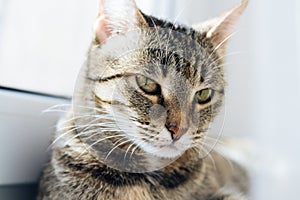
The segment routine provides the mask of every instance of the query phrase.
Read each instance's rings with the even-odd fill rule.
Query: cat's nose
[[[174,122],[169,122],[171,123],[166,123],[165,126],[169,131],[171,133],[171,137],[174,142],[180,139],[181,136],[186,133],[188,129],[187,128],[179,127],[178,123]]]

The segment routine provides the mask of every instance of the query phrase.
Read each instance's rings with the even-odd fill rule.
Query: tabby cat
[[[191,27],[176,24],[149,16],[140,11],[133,0],[100,0],[98,16],[94,27],[95,36],[89,48],[86,61],[78,79],[73,99],[73,106],[59,123],[52,146],[51,160],[44,171],[40,181],[38,200],[58,199],[149,200],[159,199],[190,200],[239,200],[246,199],[248,184],[246,172],[239,164],[224,158],[213,149],[203,148],[209,146],[205,140],[208,132],[210,123],[218,113],[223,103],[225,87],[223,63],[225,56],[225,46],[232,33],[235,24],[247,5],[247,0],[242,1],[239,5],[218,17]]]

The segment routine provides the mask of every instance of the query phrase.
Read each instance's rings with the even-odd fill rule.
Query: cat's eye
[[[199,104],[205,104],[211,101],[212,97],[213,97],[214,91],[212,89],[206,88],[207,89],[198,90],[200,91],[196,92],[195,96],[197,101],[198,101]]]
[[[141,90],[143,90],[145,93],[150,94],[158,94],[160,91],[160,86],[154,81],[153,80],[146,77],[142,75],[136,75],[136,81]]]

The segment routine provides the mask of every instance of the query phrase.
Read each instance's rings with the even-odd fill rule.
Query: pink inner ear
[[[98,7],[98,13],[96,22],[94,27],[96,35],[96,38],[99,43],[101,43],[105,41],[111,34],[111,32],[108,27],[107,24],[108,17],[105,15],[105,11],[103,5],[103,0],[100,0]]]
[[[101,43],[105,41],[111,34],[111,33],[106,23],[107,22],[107,18],[106,16],[102,14],[103,15],[101,15],[97,18],[95,26],[96,38],[99,43]]]

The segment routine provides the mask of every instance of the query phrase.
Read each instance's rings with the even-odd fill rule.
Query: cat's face
[[[133,143],[138,144],[145,151],[163,157],[173,157],[181,155],[185,150],[199,143],[206,129],[221,105],[224,91],[223,68],[219,66],[221,61],[215,61],[220,58],[214,53],[212,47],[203,48],[199,42],[204,42],[201,35],[191,39],[188,34],[168,30],[156,32],[150,29],[144,32],[136,33],[134,39],[129,44],[126,42],[119,45],[119,49],[133,47],[130,51],[117,55],[105,51],[114,41],[125,38],[110,39],[98,49],[94,48],[94,55],[109,55],[101,57],[106,61],[98,61],[106,67],[101,66],[90,68],[93,74],[102,73],[97,75],[102,80],[95,82],[95,97],[98,102],[97,106],[102,108],[112,115],[118,128],[120,128]],[[130,34],[126,34],[126,41],[130,39]],[[103,69],[100,73],[96,68]]]
[[[107,122],[102,122],[99,129],[116,130],[116,134],[121,135],[121,140],[115,143],[120,147],[125,146],[128,150],[131,146],[140,148],[145,152],[159,157],[170,158],[179,156],[186,150],[197,145],[201,145],[201,141],[209,125],[220,109],[224,96],[224,88],[225,82],[223,76],[222,58],[224,50],[223,46],[224,40],[219,38],[221,33],[216,34],[216,37],[209,37],[209,31],[212,27],[218,30],[218,27],[211,26],[207,29],[200,30],[188,29],[146,16],[136,10],[136,14],[125,27],[116,22],[98,21],[98,29],[96,40],[92,45],[89,52],[86,79],[86,83],[90,89],[85,94],[91,98],[84,98],[85,105],[93,105],[102,115],[107,117]],[[131,22],[136,29],[132,31],[124,30]],[[107,30],[102,28],[108,26],[113,27],[115,23],[116,29]],[[127,9],[134,9],[129,6]]]

